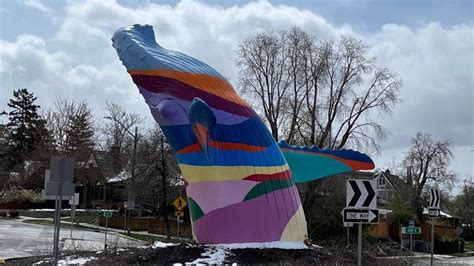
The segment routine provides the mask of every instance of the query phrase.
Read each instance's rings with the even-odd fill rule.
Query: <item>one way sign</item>
[[[347,209],[347,208],[343,210],[343,222],[348,223],[375,223],[375,224],[379,223],[379,210],[375,209],[374,210],[370,209]]]
[[[377,189],[375,180],[365,180],[349,179],[347,181],[346,208],[361,208],[376,209],[377,193]]]

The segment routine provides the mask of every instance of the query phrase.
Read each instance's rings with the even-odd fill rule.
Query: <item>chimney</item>
[[[110,151],[112,159],[112,163],[115,170],[120,170],[121,166],[120,153],[120,146],[113,144]]]

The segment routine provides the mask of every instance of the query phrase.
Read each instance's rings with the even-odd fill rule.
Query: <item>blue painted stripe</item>
[[[281,148],[292,149],[290,150],[299,151],[300,151],[312,153],[318,154],[316,153],[326,154],[338,157],[345,159],[358,161],[370,163],[373,163],[372,159],[368,156],[365,154],[349,149],[335,150],[325,149],[321,149],[315,146],[310,147],[294,146],[289,145],[286,141],[280,141],[279,144]]]
[[[208,65],[203,62],[185,54],[176,51],[168,50],[158,45],[156,42],[153,29],[150,25],[139,25],[135,25],[121,28],[116,31],[112,38],[113,45],[127,70],[134,70],[138,69],[142,70],[159,69],[174,70],[178,71],[205,74],[219,77],[224,79],[218,72]]]
[[[257,118],[253,117],[239,124],[229,125],[216,124],[210,128],[210,138],[215,141],[246,144],[263,147],[268,147],[275,143],[268,130],[264,124]],[[173,125],[171,126],[161,126],[162,130],[169,139],[170,143],[174,148],[177,151],[195,143],[197,140],[191,130],[191,125]]]

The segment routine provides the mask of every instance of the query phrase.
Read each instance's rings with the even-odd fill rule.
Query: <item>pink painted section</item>
[[[231,180],[229,181],[201,182],[189,184],[186,189],[186,192],[189,197],[193,198],[205,214],[214,210],[236,203],[241,202],[250,190],[259,183],[254,181],[240,180]]]
[[[193,223],[194,233],[199,243],[207,243],[212,244],[225,243],[264,242],[275,241],[279,241],[282,234],[286,226],[299,207],[300,203],[295,186],[289,188],[275,191],[247,201],[231,205],[223,208],[217,209],[205,215]],[[304,228],[295,228],[295,230],[304,230]]]

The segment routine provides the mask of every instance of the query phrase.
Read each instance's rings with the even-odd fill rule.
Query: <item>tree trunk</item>
[[[167,211],[167,185],[166,178],[167,180],[166,167],[165,152],[164,150],[163,137],[162,135],[160,139],[161,157],[161,172],[163,191],[163,195],[161,205],[162,203],[162,215],[165,222],[166,228],[167,239],[169,240],[171,236],[170,224],[169,223]]]

